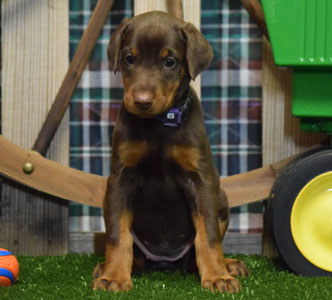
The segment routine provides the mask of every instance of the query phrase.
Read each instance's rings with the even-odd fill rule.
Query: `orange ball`
[[[16,258],[12,253],[5,249],[0,248],[0,286],[11,286],[16,280],[18,276],[19,270],[19,264]]]

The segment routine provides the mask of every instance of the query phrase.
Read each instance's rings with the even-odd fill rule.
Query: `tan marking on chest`
[[[149,149],[148,144],[144,142],[124,142],[119,145],[118,152],[119,158],[122,164],[126,167],[127,167],[131,168],[136,166],[148,153]]]
[[[176,145],[171,147],[170,148],[168,152],[169,157],[176,161],[184,170],[189,171],[197,171],[199,163],[200,155],[199,151],[198,149],[193,147],[181,146]]]

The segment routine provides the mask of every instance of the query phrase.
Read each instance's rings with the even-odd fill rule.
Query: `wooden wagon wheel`
[[[28,151],[10,142],[0,135],[0,172],[4,175],[16,181],[35,189],[58,197],[64,199],[102,208],[103,199],[106,191],[106,186],[107,178],[105,177],[91,174],[68,167],[47,159],[35,151]],[[249,172],[231,176],[220,179],[221,186],[225,191],[229,200],[230,206],[234,207],[263,200],[269,197],[270,191],[279,173],[295,157],[291,157],[282,161]],[[35,169],[32,172],[23,168],[27,163],[31,163]]]

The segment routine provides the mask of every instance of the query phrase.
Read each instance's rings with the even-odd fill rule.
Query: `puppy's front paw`
[[[236,293],[240,291],[241,289],[241,285],[239,281],[237,279],[230,276],[224,277],[220,276],[220,277],[208,279],[209,278],[203,279],[202,280],[202,287],[206,288],[212,291],[213,292],[218,291],[222,293],[225,292],[232,293]]]
[[[94,280],[92,284],[92,288],[95,290],[100,290],[119,291],[129,291],[133,286],[131,279],[124,279],[120,280],[103,278],[98,278]]]

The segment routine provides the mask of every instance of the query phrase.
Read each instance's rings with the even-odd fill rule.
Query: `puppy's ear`
[[[198,74],[205,70],[209,67],[211,62],[213,58],[213,53],[212,48],[210,45],[201,33],[194,25],[190,23],[186,23],[186,25],[182,29],[186,42],[186,58],[190,77],[194,80]]]
[[[119,70],[120,63],[121,57],[121,52],[123,37],[128,26],[130,19],[126,19],[122,21],[122,22],[117,28],[112,35],[108,45],[107,52],[108,58],[110,61],[113,67],[114,73]]]

